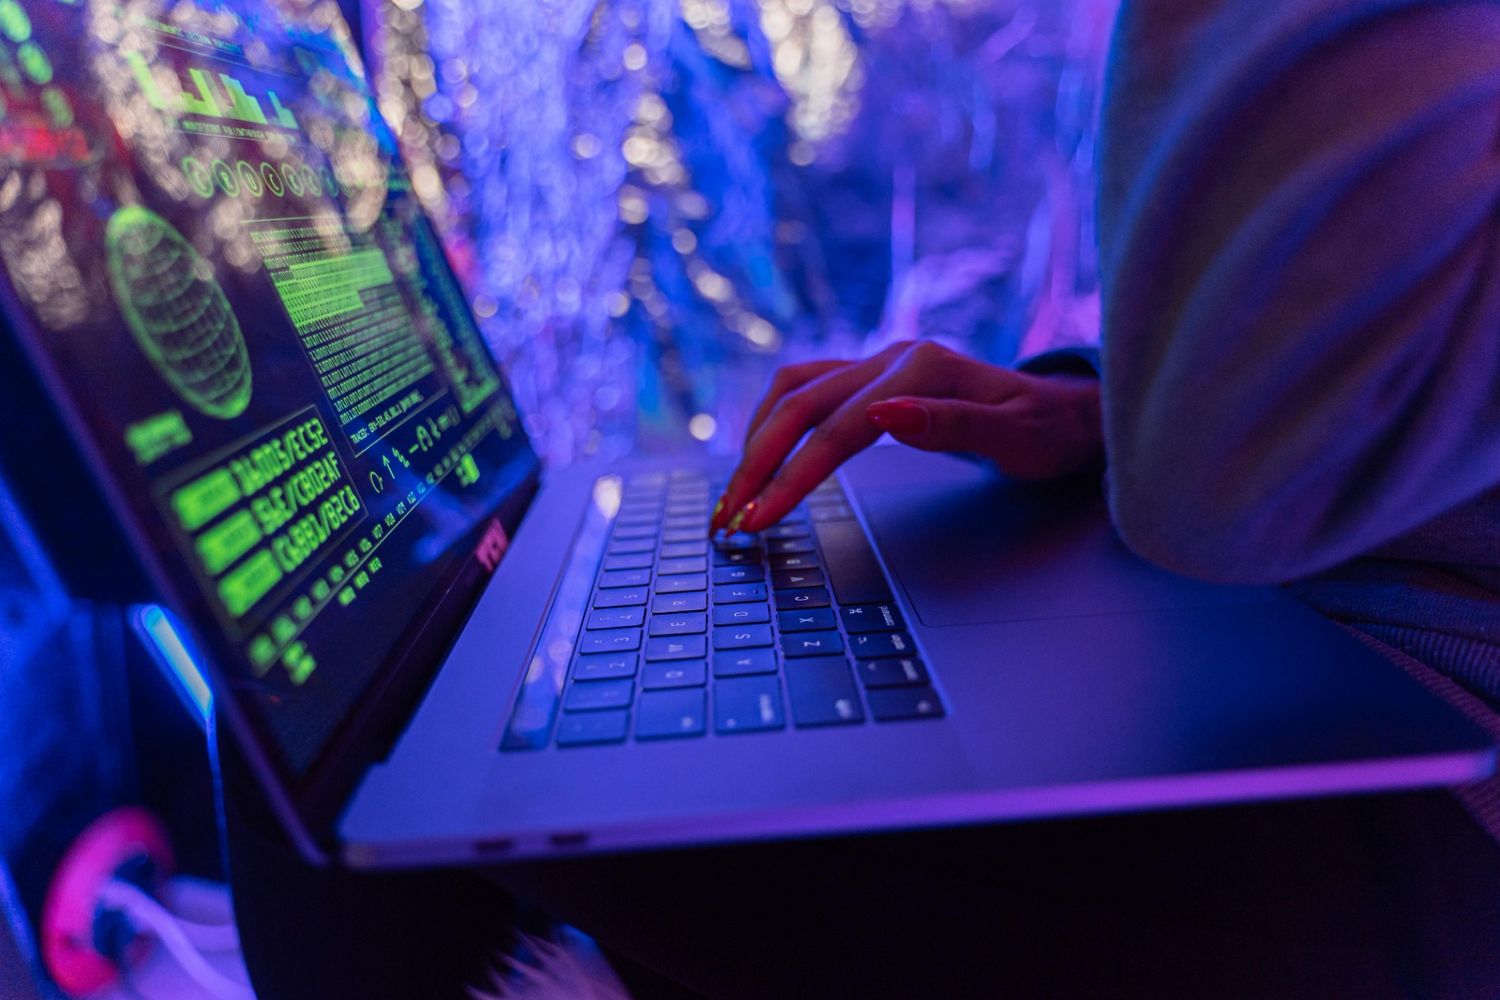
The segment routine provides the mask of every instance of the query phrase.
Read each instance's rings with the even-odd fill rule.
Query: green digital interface
[[[352,444],[361,452],[378,440],[384,429],[445,391],[433,359],[412,323],[407,304],[384,253],[370,238],[342,229],[332,233],[312,220],[279,221],[253,226],[251,233],[275,288]],[[440,350],[452,351],[451,340],[443,336]]]
[[[169,97],[159,85],[142,55],[137,52],[128,52],[126,57],[142,92],[156,110],[204,119],[215,119],[251,125],[271,125],[296,130],[298,126],[295,116],[283,105],[275,92],[268,89],[264,95],[273,115],[268,118],[261,101],[247,92],[244,84],[230,72],[218,72],[196,66],[187,67],[188,80],[180,81],[174,97]],[[210,132],[201,121],[192,126],[196,131]],[[162,21],[153,24],[160,30]]]
[[[290,771],[305,772],[421,621],[421,617],[535,466],[509,394],[436,234],[416,203],[389,131],[378,116],[333,0],[305,3],[0,0],[0,260],[25,314],[30,344],[57,372],[144,533],[138,540],[232,679],[231,692],[271,735]]]
[[[244,412],[251,397],[252,379],[246,345],[235,314],[212,269],[179,232],[158,215],[134,204],[114,211],[105,230],[110,279],[121,311],[142,349],[185,402],[209,416],[227,420]]]

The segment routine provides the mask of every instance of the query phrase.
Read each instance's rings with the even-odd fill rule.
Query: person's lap
[[[1500,997],[1500,850],[1445,792],[1430,792],[908,834],[630,855],[509,867],[490,873],[497,882],[595,936],[604,947],[697,993],[714,998],[800,996],[1241,996]]]

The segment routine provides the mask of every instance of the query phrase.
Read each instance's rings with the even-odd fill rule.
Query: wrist
[[[1051,454],[1048,471],[1048,477],[1061,477],[1085,472],[1102,463],[1104,452],[1100,380],[1092,376],[1060,373],[1035,377],[1040,384],[1038,390],[1044,399],[1043,410],[1047,415],[1043,423],[1044,445]]]

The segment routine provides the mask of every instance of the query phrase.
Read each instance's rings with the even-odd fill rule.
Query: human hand
[[[1047,479],[1077,471],[1097,456],[1102,446],[1099,385],[1093,378],[1030,375],[978,361],[929,341],[900,342],[862,361],[818,361],[780,368],[748,427],[744,454],[713,514],[712,528],[754,532],[777,522],[842,463],[887,433],[902,443],[925,450],[969,452],[992,460],[1004,474],[1023,479]]]

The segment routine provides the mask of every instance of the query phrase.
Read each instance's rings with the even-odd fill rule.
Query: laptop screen
[[[433,229],[420,210],[331,2],[265,4],[140,0],[0,0],[0,243],[8,317],[88,448],[127,521],[208,647],[235,699],[293,774],[305,774],[477,546],[504,547],[498,512],[515,511],[536,468],[500,371],[482,339]]]

